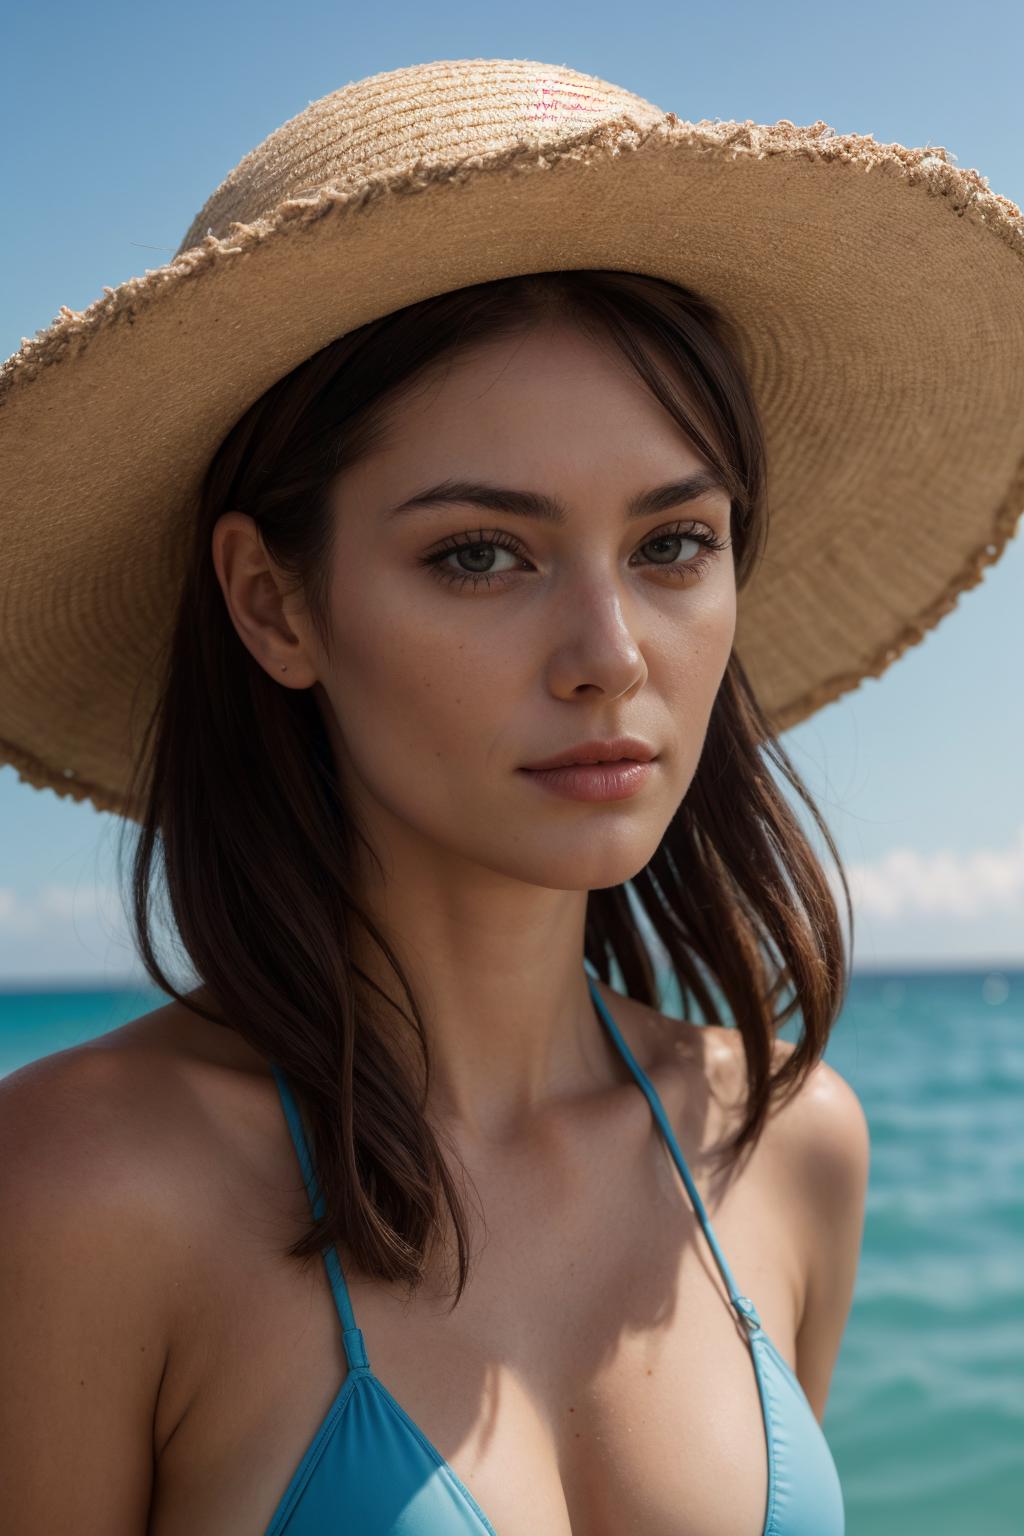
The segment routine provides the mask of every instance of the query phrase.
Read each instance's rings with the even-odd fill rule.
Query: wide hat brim
[[[699,291],[731,320],[767,433],[770,528],[767,552],[739,601],[736,649],[772,726],[781,732],[884,669],[932,628],[1001,553],[1024,508],[1024,224],[1018,207],[936,148],[910,149],[815,125],[687,122],[595,77],[531,61],[471,60],[432,63],[370,77],[314,103],[244,158],[200,212],[175,260],[105,292],[81,314],[66,308],[0,369],[0,756],[28,782],[134,817],[125,793],[143,722],[156,699],[157,661],[173,622],[200,485],[210,459],[232,424],[272,383],[337,336],[424,297],[513,274],[573,267],[653,273]]]

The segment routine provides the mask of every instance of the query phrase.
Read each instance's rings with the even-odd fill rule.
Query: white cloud
[[[61,978],[117,978],[135,976],[141,970],[128,935],[120,896],[115,886],[84,879],[76,883],[51,882],[30,893],[11,887],[0,887],[0,981]]]
[[[926,854],[907,847],[896,847],[877,860],[867,862],[843,861],[856,914],[884,919],[896,919],[918,916],[971,918],[1009,914],[1019,909],[1024,918],[1024,824],[1020,826],[1015,840],[1002,849],[983,849],[963,854],[942,850]]]
[[[6,936],[15,935],[28,936],[52,930],[54,921],[71,924],[83,919],[87,922],[121,922],[121,903],[115,888],[94,884],[75,885],[51,883],[30,896],[10,888],[0,888],[0,933]]]

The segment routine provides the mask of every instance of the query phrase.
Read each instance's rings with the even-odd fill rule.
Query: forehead
[[[437,359],[397,392],[383,409],[379,464],[414,457],[423,476],[436,467],[435,480],[452,471],[451,453],[473,452],[477,471],[499,472],[511,484],[524,460],[582,474],[589,467],[619,464],[655,478],[712,466],[610,337],[590,336],[569,325],[541,323],[524,334],[495,337]],[[690,409],[685,385],[665,358],[653,359],[666,372],[670,389]],[[460,464],[459,473],[469,472],[469,464]]]

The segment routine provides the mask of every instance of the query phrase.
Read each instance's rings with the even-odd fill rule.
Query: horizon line
[[[170,994],[154,984],[148,976],[129,975],[110,978],[92,976],[24,977],[0,978],[0,997],[44,993],[60,995],[82,992],[127,993],[143,991],[170,998]],[[914,960],[867,963],[851,968],[851,978],[918,976],[937,974],[987,975],[992,974],[1024,974],[1024,956],[1009,959],[977,960]]]

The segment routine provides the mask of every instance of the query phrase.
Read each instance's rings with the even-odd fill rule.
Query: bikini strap
[[[335,1246],[331,1245],[323,1253],[331,1289],[342,1326],[342,1339],[350,1372],[370,1369],[362,1333],[356,1324],[349,1294]],[[295,1096],[284,1074],[275,1063],[271,1065],[315,1219],[321,1219],[326,1210],[316,1179],[311,1155]]]
[[[640,1066],[610,1014],[589,973],[587,977],[591,995],[604,1022],[647,1098],[652,1111],[667,1141],[707,1240],[726,1284],[731,1303],[752,1334],[761,1329],[761,1320],[751,1299],[740,1294],[726,1260],[713,1231],[702,1200],[696,1187],[656,1090],[647,1075]]]

